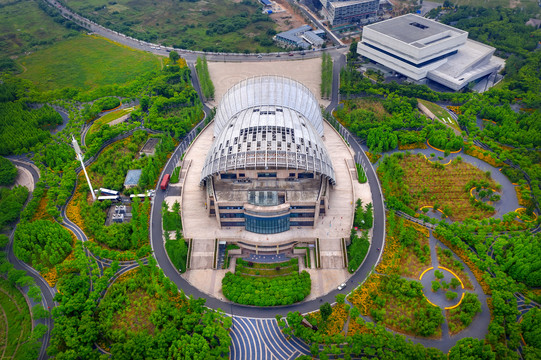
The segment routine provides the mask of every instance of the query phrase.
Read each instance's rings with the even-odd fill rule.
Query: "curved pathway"
[[[13,251],[13,240],[16,227],[20,221],[17,221],[10,235],[10,240],[5,250],[7,254],[8,261],[13,265],[15,269],[26,271],[26,274],[34,279],[36,285],[40,288],[42,295],[42,306],[47,309],[52,309],[56,304],[53,299],[56,292],[55,288],[51,288],[41,275],[33,268],[16,257]],[[48,329],[43,338],[38,359],[46,359],[47,357],[46,350],[49,345],[51,331],[54,325],[52,318],[50,318],[36,320],[36,323],[42,323],[47,326]],[[11,162],[28,170],[32,175],[34,183],[35,185],[39,180],[40,175],[39,171],[32,162],[26,160],[22,157],[7,157]],[[32,192],[29,196],[25,205],[32,199]],[[31,305],[37,304],[30,299]]]
[[[518,203],[515,187],[507,177],[499,169],[489,164],[484,161],[469,155],[463,153],[462,149],[460,152],[448,155],[441,162],[445,164],[461,156],[462,161],[472,165],[484,172],[489,171],[493,180],[502,185],[501,199],[493,205],[497,213],[491,217],[501,218],[506,213],[515,211],[517,208],[521,207]],[[426,149],[398,150],[394,150],[384,153],[382,158],[377,161],[373,166],[377,168],[385,155],[389,155],[395,153],[402,153],[409,152],[413,154],[424,154],[428,160],[434,162],[439,162],[438,158],[439,156],[443,157],[443,152],[430,147]],[[435,156],[431,158],[430,154],[435,154]]]

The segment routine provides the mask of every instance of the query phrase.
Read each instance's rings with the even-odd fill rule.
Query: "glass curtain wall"
[[[252,216],[245,214],[245,229],[248,231],[261,234],[273,234],[283,232],[289,230],[290,226],[290,219],[289,214],[277,217],[267,218],[263,218]]]

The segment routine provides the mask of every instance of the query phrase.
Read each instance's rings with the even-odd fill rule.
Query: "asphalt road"
[[[180,54],[189,63],[194,63],[199,56],[206,56],[207,60],[212,61],[236,62],[255,61],[281,61],[285,58],[291,60],[320,57],[322,52],[327,51],[332,51],[333,47],[328,48],[315,51],[298,51],[275,53],[248,54],[228,53],[205,53],[200,51],[196,51],[166,47],[156,44],[150,43],[132,38],[112,30],[108,29],[77,14],[66,8],[54,0],[45,0],[52,6],[58,9],[64,18],[74,21],[85,28],[97,34],[124,45],[137,49],[150,52],[159,55],[168,56],[170,50],[174,50]],[[334,35],[332,35],[334,41],[336,42]],[[344,47],[344,45],[338,45],[338,47]],[[289,52],[294,55],[288,56]],[[310,18],[314,18],[308,13]],[[280,57],[276,56],[280,53]]]
[[[15,225],[14,229],[10,235],[10,241],[6,248],[7,257],[9,262],[13,265],[15,269],[26,271],[27,275],[33,278],[36,284],[40,288],[42,295],[42,301],[41,303],[45,309],[52,309],[56,304],[53,299],[55,293],[55,289],[51,288],[39,273],[33,268],[17,258],[13,252],[13,240],[16,226],[18,225],[19,221]],[[42,340],[42,344],[38,359],[47,359],[46,349],[49,345],[51,330],[54,325],[52,318],[43,319],[35,320],[35,323],[41,323],[46,325],[48,329]],[[34,166],[27,160],[21,157],[7,157],[11,162],[28,170],[32,174],[34,185],[38,182],[40,175]],[[36,304],[31,298],[30,301],[32,306]],[[32,195],[31,193],[27,202],[31,200]]]
[[[382,253],[377,249],[383,249],[385,234],[385,214],[383,200],[379,183],[374,170],[363,151],[361,147],[345,128],[341,127],[340,132],[350,144],[357,155],[356,160],[363,164],[372,193],[374,205],[374,223],[372,244],[363,265],[350,279],[346,288],[341,291],[335,290],[321,298],[292,305],[277,307],[264,308],[234,304],[228,301],[223,301],[201,291],[182,278],[170,261],[164,247],[161,222],[161,204],[167,195],[167,190],[163,191],[157,186],[151,212],[151,222],[150,239],[153,252],[158,264],[164,272],[185,294],[206,299],[207,306],[214,308],[219,308],[232,315],[260,318],[270,318],[278,314],[284,315],[291,311],[298,311],[302,313],[318,310],[323,302],[333,303],[336,295],[340,293],[346,294],[366,279],[373,265],[379,261]],[[198,124],[179,145],[164,168],[160,178],[159,185],[164,174],[170,174],[175,168],[180,157],[195,137]],[[333,87],[331,103],[327,109],[331,110],[335,107],[339,100],[338,92],[339,88],[339,75],[341,67],[345,65],[345,55],[336,52],[332,55],[334,59],[333,76]],[[200,86],[191,63],[193,87],[200,93]]]

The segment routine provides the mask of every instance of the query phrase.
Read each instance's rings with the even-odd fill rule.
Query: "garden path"
[[[454,154],[450,154],[446,157],[443,157],[444,153],[429,147],[426,149],[419,149],[407,150],[409,152],[413,154],[422,154],[432,161],[445,164],[460,156],[464,162],[471,164],[484,172],[489,171],[493,180],[502,186],[501,199],[493,205],[496,211],[494,218],[502,218],[504,214],[515,211],[516,209],[521,207],[518,203],[515,187],[507,177],[497,168],[477,158],[463,153],[463,150]],[[385,153],[384,155],[389,155],[398,152],[405,153],[406,150],[393,150]],[[376,170],[383,158],[383,157],[373,165]],[[368,151],[365,144],[363,145],[363,150]],[[444,160],[439,161],[438,156],[442,156]],[[430,154],[435,154],[435,156],[431,158]],[[431,211],[426,214],[432,216]]]
[[[463,291],[475,293],[481,303],[482,312],[475,316],[469,327],[454,335],[449,334],[449,327],[444,309],[442,309],[445,321],[442,325],[442,337],[437,339],[419,337],[408,335],[404,336],[415,343],[419,343],[426,347],[433,347],[447,353],[455,344],[458,340],[469,337],[484,339],[488,333],[488,328],[491,317],[487,302],[487,297],[484,293],[482,288],[469,268],[462,260],[453,254],[453,259],[460,262],[464,267],[464,271],[469,278],[474,287],[473,291],[465,290]],[[437,255],[436,247],[440,247],[445,250],[449,248],[433,236],[432,231],[430,231],[429,243],[431,254],[431,265],[436,269],[440,266]],[[425,294],[431,291],[431,282],[433,279],[425,275],[422,282],[425,287]],[[440,306],[443,308],[447,301],[443,292],[438,293],[442,298]],[[371,317],[360,315],[367,322],[374,322]],[[397,332],[387,328],[385,329],[394,333],[398,333]],[[449,283],[450,278],[443,278]],[[346,300],[346,303],[353,307],[353,305]],[[461,297],[461,292],[457,295]],[[385,276],[386,274],[377,273]],[[459,302],[455,301],[453,305]]]

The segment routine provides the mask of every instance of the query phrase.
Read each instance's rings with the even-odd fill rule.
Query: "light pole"
[[[82,152],[76,140],[72,134],[72,145],[76,153],[76,155],[80,161],[88,183],[92,196],[93,200],[96,201],[96,197],[90,181],[85,167],[83,159]]]

